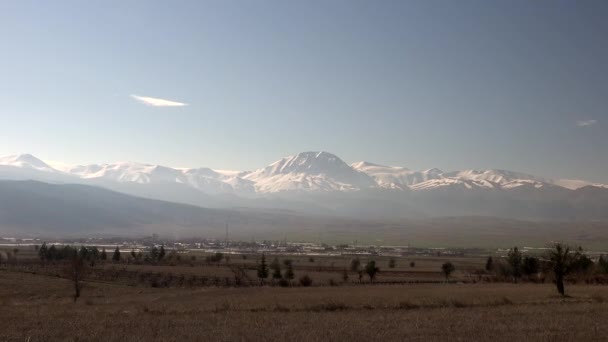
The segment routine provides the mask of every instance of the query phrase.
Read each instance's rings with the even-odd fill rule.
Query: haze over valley
[[[417,242],[422,245],[496,245],[492,238],[497,231],[513,240],[529,239],[540,242],[547,229],[565,238],[593,243],[593,239],[605,235],[598,229],[608,218],[608,189],[606,185],[577,180],[556,180],[505,170],[469,170],[444,172],[438,169],[413,171],[404,167],[384,166],[368,162],[347,163],[329,152],[305,152],[281,159],[265,167],[251,171],[232,171],[197,168],[190,169],[126,162],[109,164],[71,165],[55,162],[47,162],[28,154],[0,157],[1,200],[0,223],[5,233],[30,236],[131,235],[158,233],[168,236],[194,236],[223,237],[226,223],[230,225],[234,238],[291,238],[303,241],[317,241],[325,236],[326,241],[385,241],[395,243]]]

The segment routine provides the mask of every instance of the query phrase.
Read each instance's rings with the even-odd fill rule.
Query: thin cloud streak
[[[189,104],[169,100],[142,96],[132,94],[131,97],[139,102],[149,106],[160,107],[181,107],[186,106]]]
[[[597,122],[597,120],[581,120],[583,121],[578,121],[577,124],[578,127],[588,127],[596,124]]]

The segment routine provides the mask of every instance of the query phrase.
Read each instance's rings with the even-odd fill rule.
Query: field
[[[482,256],[409,256],[400,257],[360,256],[362,264],[373,258],[382,270],[372,284],[367,277],[359,279],[356,272],[348,272],[348,279],[342,278],[353,256],[321,256],[267,255],[267,261],[291,259],[294,265],[295,277],[287,288],[268,278],[262,285],[255,275],[260,255],[231,255],[219,263],[206,262],[204,254],[198,253],[195,258],[181,257],[179,263],[172,259],[156,264],[137,264],[124,260],[120,263],[100,262],[86,270],[81,297],[73,301],[73,283],[67,279],[64,263],[40,263],[33,248],[22,248],[13,259],[0,266],[0,340],[14,341],[81,340],[124,340],[128,334],[130,340],[180,341],[184,340],[245,341],[261,340],[278,341],[344,340],[355,341],[383,340],[464,341],[479,340],[600,341],[608,332],[608,326],[602,323],[608,318],[608,287],[600,285],[567,284],[567,297],[559,297],[551,281],[523,281],[516,284],[475,276],[475,271],[483,268],[485,260]],[[439,271],[446,259],[457,268],[447,284]],[[309,287],[299,286],[298,277],[309,275],[314,283]],[[245,273],[243,281],[235,284],[235,268]],[[388,267],[389,259],[396,259],[395,268]]]
[[[557,340],[600,341],[608,332],[608,327],[604,323],[608,317],[608,288],[601,286],[577,285],[568,287],[570,296],[564,299],[557,296],[552,285],[528,284],[492,284],[382,285],[294,288],[264,287],[235,288],[165,289],[133,287],[101,283],[86,283],[81,300],[73,303],[70,281],[59,278],[5,271],[0,271],[0,339],[12,341],[65,340],[124,340],[127,333],[130,340],[206,340],[229,341],[267,340],[274,341],[349,340],[353,341],[386,340],[462,341],[481,340],[507,341],[518,340],[553,341]]]

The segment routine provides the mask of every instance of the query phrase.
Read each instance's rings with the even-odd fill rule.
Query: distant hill
[[[280,240],[337,243],[352,243],[382,245],[408,245],[423,247],[508,247],[512,245],[541,247],[552,241],[562,240],[601,250],[608,246],[608,222],[583,220],[569,221],[527,221],[478,216],[404,219],[391,219],[369,215],[368,219],[340,218],[324,215],[307,215],[287,210],[246,209],[212,209],[136,197],[92,186],[51,184],[34,181],[0,181],[0,236],[76,237],[99,236],[141,236],[156,233],[169,238],[194,237],[224,239],[228,223],[230,239],[245,241],[252,240]],[[597,196],[602,200],[603,192],[588,187],[582,197]],[[354,205],[339,200],[335,205],[350,208]],[[383,210],[388,211],[396,209],[386,205]],[[374,212],[381,209],[367,209]],[[587,210],[595,209],[586,205]]]

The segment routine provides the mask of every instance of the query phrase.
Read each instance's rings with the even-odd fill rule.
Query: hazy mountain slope
[[[99,188],[80,185],[56,185],[30,181],[0,181],[0,236],[77,237],[109,235],[114,236],[140,236],[155,233],[174,238],[186,237],[225,238],[225,224],[229,225],[230,238],[237,240],[272,240],[309,241],[333,243],[357,242],[363,244],[410,245],[416,247],[505,247],[516,245],[541,247],[554,240],[560,240],[582,245],[588,248],[604,248],[608,240],[608,223],[599,221],[560,221],[536,222],[485,217],[451,217],[390,220],[386,218],[361,219],[314,216],[274,210],[225,210],[209,209],[133,197]]]

